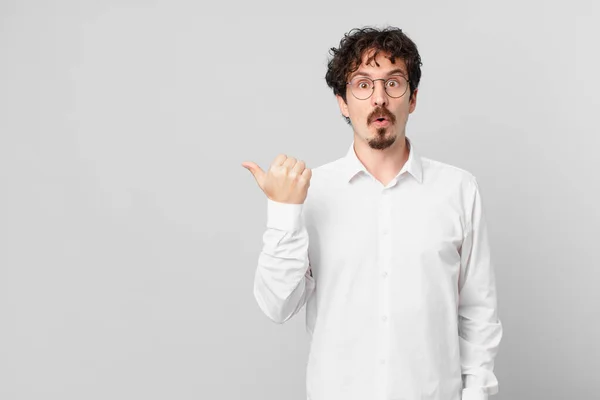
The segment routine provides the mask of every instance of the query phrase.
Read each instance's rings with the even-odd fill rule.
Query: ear
[[[349,118],[349,115],[348,106],[341,96],[340,95],[336,95],[336,99],[337,99],[340,110],[343,116]]]
[[[415,89],[411,96],[409,103],[409,113],[411,113],[415,110],[417,101],[418,89],[419,88]]]

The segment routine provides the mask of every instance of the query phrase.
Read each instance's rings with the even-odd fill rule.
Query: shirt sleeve
[[[468,226],[461,250],[461,272],[459,280],[459,336],[461,367],[464,386],[461,400],[487,400],[489,395],[498,393],[498,381],[493,371],[495,357],[497,353],[503,330],[497,314],[497,298],[494,269],[491,259],[487,228],[482,207],[482,200],[477,183],[474,179],[472,187],[471,205],[467,216]]]
[[[268,198],[267,219],[267,228],[263,236],[263,246],[259,258],[254,281],[254,295],[261,310],[272,320],[277,323],[283,323],[299,312],[315,289],[315,281],[311,274],[308,253],[309,240],[308,233],[303,220],[303,204],[290,204],[275,202]]]

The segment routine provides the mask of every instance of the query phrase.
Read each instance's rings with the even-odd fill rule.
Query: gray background
[[[493,399],[598,399],[599,346],[600,264],[597,257],[600,221],[599,136],[598,7],[594,1],[544,2],[389,2],[243,3],[180,1],[1,1],[0,7],[0,400],[80,399],[303,399],[307,344],[302,313],[283,325],[274,325],[260,311],[252,295],[253,278],[266,220],[266,199],[241,161],[251,160],[266,168],[279,151],[301,158],[312,168],[344,155],[353,137],[324,81],[327,53],[350,28],[371,24],[399,26],[417,42],[424,64],[418,105],[406,130],[422,155],[467,169],[479,179],[497,268],[500,314],[506,330],[496,367],[501,392]]]

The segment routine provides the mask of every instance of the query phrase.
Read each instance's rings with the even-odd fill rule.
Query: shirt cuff
[[[301,226],[301,217],[303,206],[303,204],[294,204],[275,202],[268,198],[267,217],[267,227],[285,231],[293,231],[298,230]]]
[[[465,388],[462,392],[462,400],[488,400],[488,394],[483,389],[477,388]]]

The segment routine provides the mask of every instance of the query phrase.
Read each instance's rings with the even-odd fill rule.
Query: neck
[[[409,155],[409,148],[404,134],[398,136],[393,145],[383,150],[372,149],[367,143],[355,134],[354,141],[354,149],[358,158],[368,171],[379,181],[384,185],[387,185],[400,171],[408,159]]]

